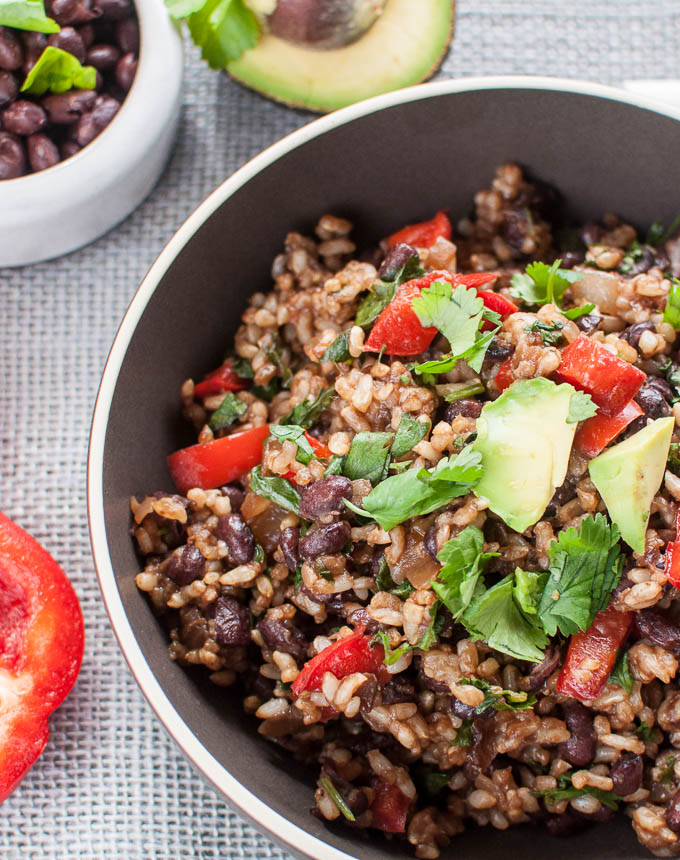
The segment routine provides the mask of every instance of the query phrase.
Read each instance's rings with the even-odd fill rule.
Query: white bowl
[[[101,134],[74,156],[46,170],[15,179],[0,181],[0,267],[24,265],[55,257],[90,243],[122,220],[139,205],[156,183],[167,161],[177,128],[180,108],[183,71],[183,51],[180,33],[171,21],[162,0],[135,0],[140,30],[140,51],[137,72],[132,86],[115,118]]]

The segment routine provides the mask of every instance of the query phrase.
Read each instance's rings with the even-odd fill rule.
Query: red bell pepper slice
[[[395,785],[390,785],[375,778],[372,783],[375,794],[370,810],[372,814],[372,827],[390,833],[404,833],[406,828],[406,820],[410,804],[409,798]]]
[[[680,587],[680,541],[668,542],[665,557],[665,565],[664,572],[669,582],[676,587]]]
[[[171,476],[179,492],[185,494],[191,488],[213,489],[229,483],[249,471],[261,462],[263,444],[269,434],[269,425],[263,425],[245,431],[181,449],[168,456],[167,461]]]
[[[362,624],[350,634],[329,646],[307,662],[291,686],[291,691],[296,698],[305,690],[317,691],[321,689],[323,677],[326,672],[331,672],[336,678],[341,679],[348,675],[359,672],[375,673],[382,684],[391,678],[384,665],[384,647],[378,643],[371,647],[371,637],[364,634],[365,628]]]
[[[332,453],[328,447],[328,446],[305,431],[305,437],[315,454],[320,459],[329,459],[332,457]]]
[[[401,286],[392,300],[383,310],[377,318],[364,346],[364,351],[379,353],[384,346],[387,353],[391,355],[416,355],[422,353],[429,347],[437,333],[437,327],[423,327],[412,306],[412,300],[435,281],[442,280],[449,282],[454,287],[461,285],[475,289],[497,278],[497,273],[474,273],[463,275],[447,272],[435,271],[424,276],[407,282]]]
[[[494,380],[498,389],[501,393],[515,381],[512,371],[512,358],[508,358],[499,366]]]
[[[635,395],[645,380],[647,375],[638,368],[614,355],[600,344],[583,335],[575,339],[561,354],[561,363],[554,377],[562,381],[566,381],[578,389],[591,394],[593,400],[607,416],[617,416]]]
[[[400,243],[405,243],[415,247],[428,248],[432,247],[438,238],[451,239],[452,231],[450,220],[444,211],[440,211],[430,220],[409,225],[389,236],[385,241],[386,247],[391,248]]]
[[[499,314],[503,321],[509,316],[519,310],[518,306],[500,294],[490,291],[482,290],[478,290],[477,295],[483,300],[485,307],[489,310]],[[485,331],[491,330],[495,326],[488,320],[484,320],[480,330]]]
[[[629,633],[634,616],[634,612],[619,612],[611,604],[607,609],[600,612],[587,630],[571,637],[566,658],[557,680],[557,690],[563,695],[586,701],[596,699],[604,687],[615,664],[617,653]]]
[[[238,376],[232,366],[231,359],[227,359],[221,366],[207,375],[203,381],[195,385],[194,390],[194,396],[198,398],[202,398],[215,395],[225,391],[235,392],[249,388],[251,383],[250,379],[245,379]]]
[[[82,614],[77,597],[65,574],[50,555],[29,534],[0,513],[0,665],[3,693],[0,709],[0,803],[11,794],[43,751],[48,739],[48,717],[62,702],[73,687],[81,666],[84,643],[84,630]]]
[[[599,413],[584,421],[577,431],[574,440],[574,448],[592,459],[603,451],[606,446],[623,432],[627,426],[645,413],[635,401],[631,400],[617,415],[611,416]]]

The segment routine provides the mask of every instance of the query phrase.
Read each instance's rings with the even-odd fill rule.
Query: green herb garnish
[[[570,400],[568,413],[566,421],[571,424],[580,422],[592,417],[597,413],[598,409],[597,405],[592,400],[591,395],[581,391],[576,391],[572,396]]]
[[[332,361],[339,363],[351,361],[352,357],[349,351],[349,345],[350,329],[344,331],[334,340],[321,357],[322,362]]]
[[[591,313],[595,309],[595,305],[591,303],[561,311],[562,314],[568,319],[573,321]]]
[[[427,435],[428,429],[428,424],[411,417],[408,413],[404,413],[401,419],[392,444],[391,453],[392,457],[397,458],[404,455],[409,452]]]
[[[607,791],[589,786],[585,786],[581,789],[573,788],[570,774],[564,774],[557,778],[558,788],[532,792],[535,797],[543,798],[549,806],[554,806],[563,801],[586,795],[589,795],[596,798],[605,806],[613,810],[618,810],[618,804],[621,798],[617,795],[610,791]]]
[[[64,50],[51,46],[47,46],[29,72],[21,88],[21,92],[25,92],[35,95],[41,95],[49,91],[53,93],[63,93],[73,88],[84,89],[94,89],[96,85],[96,69],[92,66],[83,66],[74,55]]]
[[[373,432],[363,431],[356,434],[352,440],[350,448],[345,458],[343,466],[343,474],[352,480],[364,478],[376,484],[385,478],[390,455],[390,448],[393,438],[392,434],[384,432]]]
[[[209,421],[210,428],[215,431],[226,428],[232,425],[238,418],[243,416],[248,411],[248,404],[238,399],[233,393],[228,392],[224,397],[220,405],[212,414]]]
[[[557,344],[563,337],[564,324],[557,322],[553,322],[547,323],[540,320],[536,320],[531,325],[524,328],[525,331],[540,334],[544,345],[548,345],[552,346]]]
[[[483,553],[484,536],[481,530],[473,526],[469,526],[457,535],[446,542],[438,554],[438,559],[443,565],[436,579],[432,580],[432,588],[442,602],[453,615],[454,620],[458,619],[470,603],[487,561],[499,553]]]
[[[306,436],[304,427],[292,424],[282,425],[272,424],[270,427],[270,434],[280,442],[291,441],[297,445],[298,451],[295,459],[302,464],[307,464],[313,459],[318,459],[311,445]]]
[[[672,325],[675,330],[680,330],[680,281],[675,278],[670,278],[671,284],[663,317],[663,321]]]
[[[330,387],[321,390],[313,401],[306,400],[294,407],[295,408],[280,420],[280,424],[286,425],[291,424],[295,424],[307,428],[313,426],[318,420],[322,412],[328,408],[334,396],[334,389]]]
[[[524,274],[517,273],[512,276],[510,292],[514,296],[521,299],[528,304],[539,305],[554,304],[559,308],[561,298],[572,283],[583,278],[582,274],[560,268],[562,260],[557,258],[551,266],[541,262],[533,262],[528,265]]]
[[[323,787],[338,809],[341,813],[348,821],[353,822],[356,820],[354,815],[344,799],[328,777],[323,777],[320,781]]]
[[[468,747],[472,745],[473,741],[472,720],[463,720],[462,725],[457,730],[456,738],[451,743],[452,746],[461,747]]]
[[[517,692],[503,689],[499,687],[493,686],[484,680],[475,678],[462,678],[457,682],[461,685],[468,685],[476,687],[484,692],[485,698],[475,709],[476,713],[480,714],[491,707],[498,711],[531,709],[536,701],[536,696],[523,692]]]
[[[663,765],[660,769],[659,776],[659,782],[660,782],[666,785],[673,785],[675,773],[676,756],[667,756]]]
[[[19,29],[50,34],[60,32],[60,27],[58,23],[46,15],[43,0],[0,0],[0,25]]]
[[[393,298],[399,286],[412,279],[423,276],[425,272],[420,263],[418,254],[414,253],[400,268],[388,270],[381,279],[377,281],[372,285],[370,294],[358,306],[355,318],[355,324],[363,328],[367,327],[374,321]]]
[[[620,652],[607,682],[609,684],[617,684],[623,688],[630,695],[632,691],[634,680],[633,676],[630,670],[628,653],[624,651]]]
[[[166,4],[172,17],[176,19],[186,18],[190,34],[194,42],[201,50],[201,57],[214,69],[225,69],[230,62],[238,59],[244,52],[255,47],[261,34],[257,18],[243,0],[166,0]]]
[[[400,600],[404,600],[415,590],[408,579],[404,579],[401,583],[396,584],[392,578],[389,566],[383,555],[380,565],[378,574],[376,578],[376,585],[379,591],[387,591],[397,596]]]
[[[640,725],[641,726],[636,727],[635,732],[644,742],[649,742],[653,740],[654,734],[654,729],[648,726],[648,724],[643,720]]]
[[[250,489],[256,494],[271,501],[283,509],[299,514],[299,508],[301,499],[299,493],[288,480],[278,477],[261,476],[261,467],[257,466],[250,471]]]

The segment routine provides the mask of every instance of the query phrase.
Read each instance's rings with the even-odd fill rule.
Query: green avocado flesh
[[[452,34],[455,0],[389,0],[382,15],[360,39],[346,47],[330,50],[313,50],[300,47],[269,34],[263,35],[257,46],[226,66],[227,70],[234,78],[266,95],[289,105],[322,112],[336,109],[375,95],[415,84],[430,76],[439,65],[447,49]]]
[[[522,532],[541,518],[555,491],[565,480],[571,448],[577,424],[567,422],[571,398],[576,390],[567,383],[558,385],[544,378],[514,382],[497,400],[485,405],[477,422],[477,438],[472,447],[482,455],[483,475],[473,492],[488,502],[489,508],[517,532]]]
[[[610,518],[619,528],[622,537],[635,552],[642,553],[645,548],[645,538],[651,503],[663,480],[674,423],[673,416],[655,420],[629,438],[604,451],[589,463],[589,473],[607,508]]]

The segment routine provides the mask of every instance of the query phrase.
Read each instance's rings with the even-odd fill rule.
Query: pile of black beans
[[[0,26],[0,180],[16,178],[28,173],[44,170],[73,155],[92,141],[113,119],[132,84],[138,63],[139,39],[138,21],[131,0],[47,0],[46,13],[62,27],[59,33],[48,35]],[[73,89],[64,93],[33,96],[20,93],[24,79],[48,44],[69,52],[83,64],[95,67],[97,71],[96,90]]]

